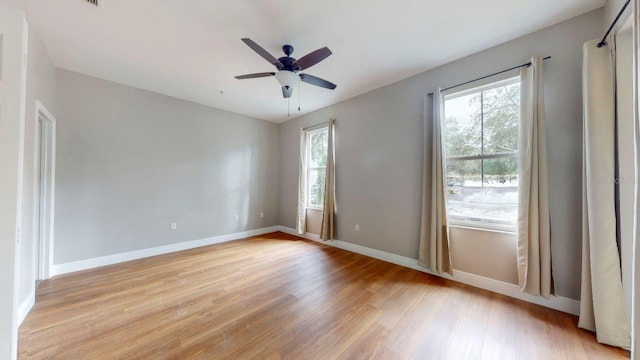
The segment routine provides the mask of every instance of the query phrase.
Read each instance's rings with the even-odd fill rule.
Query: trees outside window
[[[324,196],[326,169],[328,145],[328,130],[327,127],[308,132],[307,147],[307,183],[308,187],[307,192],[307,207],[312,208],[322,209],[324,204]]]
[[[520,86],[519,77],[473,89],[445,96],[445,113],[444,134],[447,196],[447,214],[451,223],[515,231],[517,218],[518,188],[518,146],[520,115]]]

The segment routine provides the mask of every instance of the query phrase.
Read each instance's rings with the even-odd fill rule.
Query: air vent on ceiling
[[[99,2],[102,0],[84,0],[88,3],[95,6],[99,6]]]

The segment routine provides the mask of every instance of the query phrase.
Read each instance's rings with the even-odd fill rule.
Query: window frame
[[[446,101],[465,96],[480,93],[481,119],[480,123],[481,131],[480,138],[481,142],[480,149],[481,153],[474,155],[452,156],[447,156],[446,151],[446,133],[443,134],[443,142],[445,189],[447,189],[446,181],[448,174],[446,167],[449,162],[461,161],[480,160],[481,184],[483,191],[485,186],[485,181],[484,160],[518,158],[520,153],[520,142],[518,138],[518,148],[516,151],[484,154],[484,141],[485,143],[484,129],[483,92],[501,87],[522,83],[520,76],[513,76],[505,79],[499,80],[475,87],[459,91],[449,94],[445,93],[443,98],[444,112],[443,122],[446,122]],[[454,216],[447,214],[447,218],[449,225],[468,228],[511,233],[517,233],[517,224],[512,224],[482,220],[479,218],[474,218]],[[448,206],[448,199],[445,200]]]
[[[324,210],[324,197],[321,205],[311,205],[311,185],[309,181],[311,172],[315,170],[319,170],[324,169],[326,174],[326,166],[319,166],[311,167],[311,145],[312,147],[311,139],[312,135],[318,133],[323,132],[327,132],[328,136],[328,125],[325,125],[306,131],[306,146],[305,153],[306,173],[305,175],[307,179],[306,199],[305,203],[307,209],[320,210]]]

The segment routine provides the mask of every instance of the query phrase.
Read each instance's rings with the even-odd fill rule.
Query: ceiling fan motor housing
[[[294,49],[293,46],[287,44],[282,47],[283,52],[287,55],[285,56],[289,56],[293,53]]]
[[[291,57],[282,57],[278,59],[282,64],[283,65],[282,70],[294,71],[298,71],[300,70],[300,66],[294,66],[296,59]]]

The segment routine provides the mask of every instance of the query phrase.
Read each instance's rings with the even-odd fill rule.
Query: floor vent
[[[99,1],[101,0],[84,0],[88,3],[95,6],[99,6]]]

